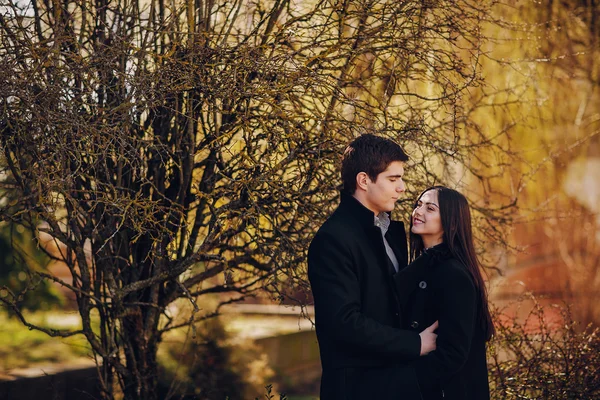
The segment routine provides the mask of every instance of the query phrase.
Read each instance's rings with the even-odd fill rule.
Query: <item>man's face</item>
[[[404,162],[398,161],[394,161],[382,172],[378,175],[375,181],[371,181],[367,176],[367,182],[365,200],[365,206],[377,214],[384,212],[389,212],[393,210],[397,201],[406,188],[402,178],[404,174]]]

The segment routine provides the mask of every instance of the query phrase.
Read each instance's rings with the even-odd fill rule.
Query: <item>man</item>
[[[406,266],[408,254],[404,227],[401,222],[390,221],[389,215],[405,188],[403,180],[404,162],[409,159],[400,146],[388,139],[365,134],[354,140],[345,151],[342,163],[343,188],[340,205],[319,230],[311,243],[308,254],[308,274],[314,298],[316,325],[322,363],[321,400],[388,399],[409,400],[422,399],[414,371],[408,362],[435,349],[435,324],[420,333],[401,329],[401,312],[392,277],[400,269]]]

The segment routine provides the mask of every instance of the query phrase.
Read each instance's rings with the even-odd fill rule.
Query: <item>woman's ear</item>
[[[359,172],[356,177],[357,189],[362,189],[360,190],[366,191],[367,189],[368,183],[370,180],[368,176],[365,172]]]

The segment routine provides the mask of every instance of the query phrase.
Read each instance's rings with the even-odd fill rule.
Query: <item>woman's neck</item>
[[[427,250],[439,244],[443,243],[443,238],[439,238],[425,237],[421,236],[422,240],[423,240],[424,250]]]

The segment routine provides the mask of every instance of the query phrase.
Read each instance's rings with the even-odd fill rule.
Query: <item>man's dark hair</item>
[[[407,155],[399,145],[392,140],[370,134],[363,134],[351,142],[344,152],[342,162],[341,174],[343,185],[343,190],[352,195],[356,190],[356,177],[358,173],[365,172],[372,181],[376,181],[377,177],[381,172],[385,171],[392,162],[397,161],[405,162],[409,159]]]

